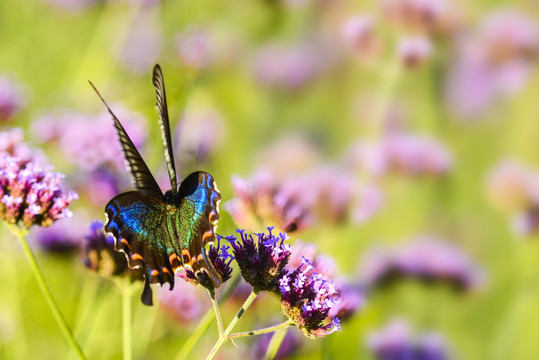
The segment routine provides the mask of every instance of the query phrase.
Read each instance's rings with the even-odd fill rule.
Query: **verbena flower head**
[[[143,272],[139,269],[129,269],[125,254],[115,251],[114,246],[114,240],[112,236],[106,234],[104,230],[104,224],[100,221],[93,221],[90,225],[88,232],[85,237],[83,249],[83,263],[91,270],[105,277],[114,276],[127,276],[134,280],[143,280]]]
[[[217,242],[216,246],[210,245],[207,255],[210,263],[212,264],[214,268],[221,278],[223,283],[230,279],[232,272],[230,264],[235,258],[227,251],[231,248],[225,245],[221,245],[222,236],[217,236]],[[205,271],[199,271],[195,273],[194,271],[184,268],[178,275],[186,281],[196,285],[200,285],[213,292],[215,286],[209,274]]]
[[[34,227],[29,236],[35,244],[39,246],[43,250],[50,253],[59,254],[67,254],[79,249],[83,239],[83,235],[80,229],[86,225],[81,226],[82,224],[74,218],[70,218],[63,221],[56,222],[51,226],[46,228],[40,227]]]
[[[427,284],[440,283],[446,284],[458,291],[468,291],[480,288],[484,281],[483,273],[477,265],[472,261],[468,255],[459,248],[451,244],[432,238],[420,238],[406,244],[400,248],[390,251],[386,249],[376,248],[366,255],[361,267],[360,274],[365,285],[370,288],[387,286],[401,279],[415,279]]]
[[[443,338],[435,333],[428,333],[418,336],[414,336],[408,324],[404,321],[400,319],[395,319],[389,323],[386,327],[370,335],[368,339],[368,345],[377,360],[394,360],[398,359],[415,360],[445,360],[449,358],[449,353],[447,347]]]
[[[291,253],[290,245],[283,242],[288,239],[287,234],[281,232],[278,236],[273,234],[273,227],[268,227],[268,234],[262,233],[255,234],[256,239],[251,235],[245,234],[244,230],[238,230],[240,237],[239,241],[233,235],[227,238],[231,245],[233,250],[234,256],[245,281],[252,286],[255,293],[263,291],[267,291],[279,293],[279,279],[287,273],[286,267]]]
[[[23,95],[23,90],[21,85],[10,78],[3,75],[0,79],[0,121],[8,121],[14,118],[19,112],[23,106],[25,102]]]
[[[0,218],[12,224],[21,224],[28,228],[34,225],[46,227],[52,225],[56,220],[73,216],[68,207],[71,201],[78,198],[77,194],[73,192],[66,192],[62,187],[63,174],[52,172],[50,167],[43,167],[32,162],[23,163],[19,159],[9,156],[0,156]]]
[[[322,337],[340,329],[340,323],[339,319],[335,317],[331,322],[327,323],[327,319],[330,312],[337,302],[338,296],[338,291],[333,283],[325,279],[316,272],[309,260],[305,259],[302,263],[296,270],[289,274],[285,274],[279,281],[281,296],[281,306],[284,313],[307,337],[312,338]]]

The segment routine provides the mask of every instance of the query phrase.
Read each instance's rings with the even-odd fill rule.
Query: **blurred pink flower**
[[[23,87],[22,85],[11,78],[3,75],[0,79],[0,122],[3,122],[11,120],[18,114],[21,109],[25,104],[25,101]]]
[[[371,334],[368,338],[368,346],[374,354],[375,360],[395,360],[399,359],[414,360],[446,360],[450,358],[445,340],[439,335],[435,333],[425,333],[420,336],[415,336],[412,332],[407,322],[401,319],[394,319],[387,324],[385,328]]]
[[[358,15],[353,17],[352,17],[345,21],[342,26],[341,31],[342,36],[347,45],[352,49],[360,60],[370,60],[376,57],[380,50],[381,44],[374,30],[375,20],[373,16],[369,15]]]
[[[213,61],[213,54],[212,39],[209,32],[205,29],[201,28],[193,27],[186,30],[177,37],[177,53],[181,61],[186,65],[193,68],[199,69],[207,67]]]
[[[130,29],[126,39],[117,55],[119,59],[130,71],[141,74],[145,74],[150,72],[153,66],[158,60],[162,44],[162,35],[156,22],[150,13],[140,12],[134,22]]]
[[[81,230],[86,228],[86,224],[82,221],[76,219],[72,217],[64,220],[56,222],[51,227],[35,227],[30,231],[29,238],[43,250],[52,253],[58,253],[60,254],[73,252],[81,247],[84,237],[84,231]]]
[[[482,286],[484,281],[483,273],[475,263],[460,249],[454,245],[439,240],[434,238],[422,237],[409,242],[392,251],[382,248],[374,248],[364,256],[359,272],[362,282],[369,288],[382,286],[400,279],[411,278],[420,280],[428,283],[439,282],[446,283],[458,290],[466,291],[476,289]]]
[[[365,171],[373,176],[380,176],[392,172],[401,173],[413,176],[443,176],[451,170],[453,161],[452,156],[447,147],[434,138],[423,135],[419,135],[401,132],[396,132],[385,136],[380,140],[373,142],[360,142],[353,145],[347,156],[349,164],[354,168]]]
[[[125,171],[124,159],[113,124],[113,120],[107,112],[103,112],[96,116],[89,116],[65,111],[62,113],[45,115],[35,120],[32,125],[32,132],[38,141],[45,142],[57,142],[67,160],[79,168],[86,171],[92,171],[104,166],[108,166],[121,171]],[[111,106],[125,128],[136,147],[140,150],[146,137],[147,133],[145,122],[140,114],[134,113],[121,106]]]
[[[197,321],[210,306],[210,302],[206,292],[202,287],[194,287],[190,284],[184,281],[176,281],[173,290],[163,289],[160,294],[160,306],[173,316],[178,321],[183,324]]]
[[[415,36],[413,37],[404,37],[399,39],[397,52],[399,56],[406,67],[410,68],[414,68],[418,67],[422,65],[431,57],[433,50],[431,41],[427,37],[423,36]]]
[[[24,137],[24,131],[20,128],[10,128],[12,129],[0,132],[0,156],[8,155],[18,159],[23,162],[27,162],[31,161],[37,163],[45,163],[45,156],[41,151],[31,148],[23,141]]]
[[[305,43],[294,46],[287,46],[280,44],[270,44],[263,47],[257,51],[254,61],[254,77],[260,84],[268,87],[289,90],[297,90],[301,88],[311,81],[324,69],[326,61],[324,57],[324,52],[317,48],[314,44],[309,43]]]
[[[539,49],[539,25],[524,13],[511,9],[501,9],[493,12],[485,17],[476,32],[465,34],[459,38],[457,45],[457,54],[450,68],[446,88],[447,103],[450,109],[460,116],[466,118],[472,118],[480,116],[493,106],[497,99],[516,94],[524,87],[529,77]]]
[[[433,31],[442,30],[448,27],[455,21],[451,1],[447,0],[379,0],[384,15],[392,22],[399,24],[407,29],[426,31]]]

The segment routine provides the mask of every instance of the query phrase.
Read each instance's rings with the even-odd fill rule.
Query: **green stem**
[[[218,305],[215,299],[215,293],[214,291],[210,291],[208,290],[211,300],[217,323],[218,332],[220,337],[224,337],[224,328],[222,319]]]
[[[292,325],[292,323],[289,319],[288,321],[272,326],[256,330],[248,331],[247,332],[235,333],[228,336],[229,339],[239,338],[243,337],[259,335],[278,331],[278,330],[287,328]]]
[[[18,238],[20,243],[33,271],[39,286],[46,300],[48,305],[64,336],[76,352],[80,359],[86,359],[79,344],[78,344],[73,336],[72,332],[67,323],[51,293],[49,287],[47,285],[35,258],[25,238],[28,231],[27,229],[20,229],[15,225],[7,224],[12,233]]]
[[[268,345],[264,359],[266,360],[270,360],[275,358],[280,347],[286,335],[288,327],[287,327],[282,331],[278,331],[274,333]],[[291,322],[289,321],[290,322],[289,327],[291,324]]]
[[[174,360],[184,360],[188,358],[188,356],[196,344],[202,336],[210,327],[215,313],[213,309],[208,309],[208,310],[200,321],[195,329],[191,334]],[[236,276],[231,282],[225,291],[220,297],[217,304],[221,304],[229,298],[241,280],[241,276]]]
[[[132,337],[133,331],[132,327],[133,323],[132,318],[132,289],[130,284],[124,283],[121,288],[122,304],[122,321],[123,343],[123,360],[132,360]]]
[[[253,291],[251,293],[242,306],[236,315],[232,320],[224,332],[223,336],[219,338],[219,339],[210,353],[207,358],[207,360],[213,359],[217,352],[220,348],[229,338],[228,336],[233,329],[246,311],[256,298],[258,294]]]

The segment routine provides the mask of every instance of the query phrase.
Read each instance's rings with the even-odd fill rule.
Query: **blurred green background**
[[[164,164],[151,77],[152,65],[160,63],[164,72],[173,129],[177,126],[182,112],[212,111],[218,113],[219,125],[200,128],[212,151],[203,159],[181,161],[180,178],[199,168],[210,172],[217,180],[224,202],[234,197],[230,178],[234,173],[246,178],[266,164],[264,154],[288,134],[296,134],[313,146],[317,163],[340,163],[355,141],[375,141],[394,128],[432,137],[446,146],[452,157],[451,169],[441,176],[390,175],[369,179],[384,191],[384,207],[366,222],[322,222],[292,237],[315,243],[321,252],[334,258],[338,272],[350,279],[357,278],[360,259],[373,244],[397,244],[421,234],[431,234],[459,245],[485,272],[485,286],[466,294],[456,294],[443,287],[425,287],[413,282],[404,282],[368,297],[365,305],[343,324],[342,331],[316,341],[305,339],[293,359],[371,359],[366,339],[369,333],[384,326],[394,315],[406,318],[415,329],[435,331],[443,336],[456,359],[536,359],[539,353],[536,335],[539,330],[539,240],[532,230],[522,235],[511,226],[512,211],[500,211],[489,198],[486,185],[489,172],[504,158],[513,158],[534,168],[539,167],[539,108],[537,104],[539,82],[533,36],[530,53],[508,47],[487,73],[468,80],[481,92],[492,92],[491,99],[468,113],[447,100],[447,88],[459,59],[465,58],[462,42],[477,36],[478,43],[489,46],[481,35],[481,24],[491,13],[511,7],[526,15],[538,27],[539,3],[532,1],[448,1],[452,13],[436,13],[431,25],[406,24],[408,13],[390,15],[381,2],[336,0],[292,1],[180,1],[0,0],[0,73],[20,83],[24,105],[14,117],[3,122],[3,128],[23,127],[28,144],[42,148],[50,163],[70,181],[80,170],[56,142],[39,142],[33,122],[41,116],[66,111],[92,116],[104,110],[87,82],[94,82],[106,100],[143,115],[147,131],[143,154],[154,174],[162,173]],[[78,253],[54,254],[35,247],[36,255],[53,292],[89,359],[121,359],[121,299],[114,283],[87,271]],[[42,297],[15,238],[3,228],[0,243],[0,359],[41,359],[74,358]],[[138,300],[134,297],[134,354],[137,359],[174,359],[198,321],[177,321],[162,306],[144,307]],[[527,68],[518,87],[503,91],[481,83],[508,57],[514,57]],[[268,295],[243,318],[237,330],[246,330],[279,322],[281,318],[278,300]],[[346,38],[341,30],[348,19],[359,14],[373,16],[374,26],[362,41]],[[401,38],[409,35],[426,37],[433,50],[427,55],[412,52],[413,67],[397,45]],[[86,193],[71,206],[75,219],[88,223],[90,219],[103,219],[103,204],[91,204]],[[237,348],[228,342],[218,356],[223,359],[249,357],[253,339],[239,339]],[[213,326],[190,356],[194,359],[204,358],[218,336]],[[218,233],[231,234],[238,226],[224,209]],[[268,54],[276,49],[302,49],[303,53],[285,58]],[[240,303],[230,301],[222,310],[227,324]],[[293,62],[275,70],[280,60]],[[80,227],[81,239],[88,228]]]

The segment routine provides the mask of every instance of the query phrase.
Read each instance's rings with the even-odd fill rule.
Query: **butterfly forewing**
[[[177,194],[177,182],[175,166],[174,162],[169,119],[164,80],[160,66],[156,64],[153,71],[152,81],[155,87],[157,100],[156,105],[159,116],[159,120],[163,143],[165,148],[165,158],[171,184],[171,190],[173,194]]]
[[[91,85],[106,107],[113,119],[114,123],[126,162],[126,164],[131,175],[134,187],[146,195],[158,198],[163,198],[163,194],[146,164],[122,125],[119,120],[110,108],[94,85],[90,82]]]

